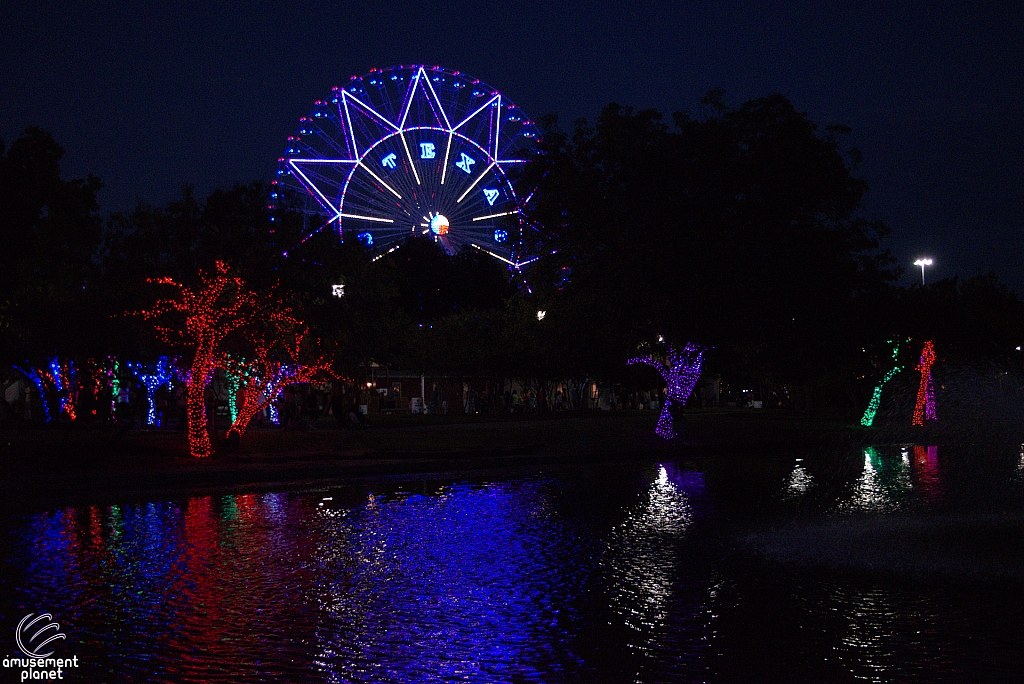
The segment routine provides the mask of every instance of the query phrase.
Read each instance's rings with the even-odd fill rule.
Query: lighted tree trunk
[[[162,385],[170,383],[172,376],[172,367],[167,357],[163,356],[154,364],[147,365],[129,362],[125,364],[142,384],[146,392],[146,397],[148,408],[146,424],[159,426],[155,402],[155,394]]]
[[[202,335],[197,342],[196,350],[187,386],[186,402],[188,439],[193,457],[208,457],[212,455],[213,450],[207,426],[207,417],[205,407],[205,391],[215,368],[216,338],[212,335]]]
[[[912,426],[923,426],[925,420],[936,420],[934,393],[934,387],[931,372],[931,368],[936,360],[933,341],[929,340],[924,343],[919,363],[916,368],[921,374],[917,398],[912,420]]]
[[[137,314],[150,319],[173,313],[184,314],[184,326],[173,327],[159,326],[155,330],[169,343],[178,343],[193,348],[194,355],[187,387],[187,416],[190,451],[194,457],[209,457],[213,451],[207,427],[204,397],[206,388],[218,363],[222,342],[233,332],[242,328],[261,329],[253,324],[260,323],[271,328],[280,324],[298,328],[301,324],[291,316],[291,310],[272,294],[265,296],[247,290],[241,278],[227,278],[229,267],[218,260],[213,276],[200,272],[201,287],[193,290],[169,278],[154,279],[149,282],[177,288],[177,296],[157,301],[153,307]]]
[[[890,341],[892,345],[892,357],[894,364],[894,368],[890,369],[874,389],[873,394],[868,406],[863,415],[860,422],[865,427],[871,427],[880,405],[880,403],[883,387],[896,375],[904,368],[897,363],[899,354],[899,341],[894,342]]]
[[[703,358],[703,351],[697,344],[687,343],[681,352],[677,352],[672,346],[668,347],[667,357],[663,359],[648,355],[627,360],[627,364],[643,364],[652,366],[661,374],[667,385],[666,398],[660,413],[655,433],[668,441],[676,436],[671,410],[673,403],[684,405],[691,394],[700,375]]]

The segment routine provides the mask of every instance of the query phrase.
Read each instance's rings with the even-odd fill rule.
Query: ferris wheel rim
[[[279,162],[293,179],[282,187],[306,196],[306,207],[298,210],[308,218],[320,217],[320,225],[304,236],[299,245],[330,226],[342,241],[351,232],[362,242],[363,234],[386,236],[379,249],[406,240],[387,226],[422,213],[440,213],[441,200],[431,202],[432,209],[414,191],[410,201],[380,176],[394,176],[400,187],[410,188],[409,173],[421,187],[420,171],[427,172],[411,155],[405,135],[427,133],[448,138],[440,183],[444,187],[452,141],[487,165],[468,186],[462,176],[459,184],[466,189],[453,203],[458,204],[486,177],[499,185],[482,185],[487,202],[477,197],[474,204],[495,206],[495,197],[502,198],[502,210],[458,220],[465,226],[452,236],[456,248],[470,246],[496,257],[516,269],[533,259],[525,259],[524,207],[534,191],[516,189],[521,172],[512,178],[508,166],[528,164],[539,139],[535,126],[515,103],[483,82],[459,71],[421,65],[401,65],[371,70],[368,74],[350,79],[359,87],[334,87],[331,101],[316,101],[317,110],[300,120],[300,128]],[[410,162],[401,161],[404,175],[370,170],[371,155],[389,143]],[[518,238],[512,240],[512,235],[492,220],[503,216],[519,216]],[[407,206],[399,218],[393,208],[380,211],[385,190]],[[493,230],[493,242],[507,244],[489,249],[472,242],[482,229]],[[334,182],[307,170],[320,164],[347,167],[332,170]],[[407,83],[389,88],[385,79]],[[344,147],[350,154],[331,156],[324,151],[342,152]],[[492,221],[488,225],[469,226],[480,220]],[[437,189],[433,188],[450,200],[450,191]],[[447,84],[436,89],[430,79]],[[401,149],[394,145],[395,138],[401,139]],[[424,124],[424,116],[438,125]],[[357,117],[362,128],[352,125]],[[327,123],[333,124],[333,137]],[[359,178],[362,188],[353,184]],[[459,90],[472,85],[474,90]],[[537,228],[527,221],[527,228]],[[503,128],[504,119],[511,123]]]

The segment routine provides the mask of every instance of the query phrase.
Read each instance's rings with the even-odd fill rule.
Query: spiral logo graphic
[[[66,639],[66,635],[60,632],[60,627],[51,614],[45,613],[36,616],[31,612],[19,622],[16,632],[16,642],[22,653],[31,658],[44,658],[52,655],[54,651],[43,653],[39,652],[53,641]]]

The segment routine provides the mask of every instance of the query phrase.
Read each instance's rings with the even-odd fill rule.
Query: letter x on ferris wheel
[[[373,70],[365,76],[354,76],[345,87],[335,87],[327,100],[317,101],[311,115],[301,118],[299,130],[289,140],[271,189],[272,208],[285,207],[301,210],[305,223],[303,242],[329,229],[341,239],[357,238],[379,257],[398,248],[413,235],[433,239],[451,255],[467,248],[487,253],[505,263],[514,273],[537,258],[531,250],[540,241],[540,232],[524,217],[524,208],[532,197],[532,189],[522,187],[523,170],[536,150],[537,128],[516,106],[496,90],[457,71],[416,65]]]

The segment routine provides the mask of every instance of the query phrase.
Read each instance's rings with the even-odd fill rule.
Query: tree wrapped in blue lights
[[[655,433],[667,440],[676,438],[671,410],[673,404],[684,405],[690,396],[700,376],[703,361],[704,349],[697,344],[687,343],[681,351],[677,351],[672,345],[668,345],[667,355],[663,358],[650,354],[629,359],[627,365],[644,364],[654,367],[661,374],[667,385],[666,399],[660,413]]]
[[[67,415],[73,422],[76,418],[75,402],[77,390],[77,373],[74,363],[69,359],[61,363],[58,356],[53,356],[46,367],[36,367],[28,365],[21,367],[15,365],[15,369],[22,373],[36,386],[42,405],[46,422],[52,421],[53,417],[50,410],[50,401],[54,402],[59,408],[59,413]]]
[[[148,406],[147,425],[154,425],[160,427],[158,418],[156,414],[154,396],[156,391],[165,384],[170,388],[170,383],[174,376],[174,366],[166,356],[161,356],[155,364],[144,364],[128,362],[127,366],[143,385],[145,389]]]
[[[903,370],[903,366],[899,365],[898,361],[899,349],[900,346],[899,341],[888,340],[892,347],[892,357],[894,364],[893,368],[889,370],[874,389],[873,394],[868,406],[861,419],[861,425],[865,427],[871,427],[880,405],[880,401],[883,388],[894,376]]]

